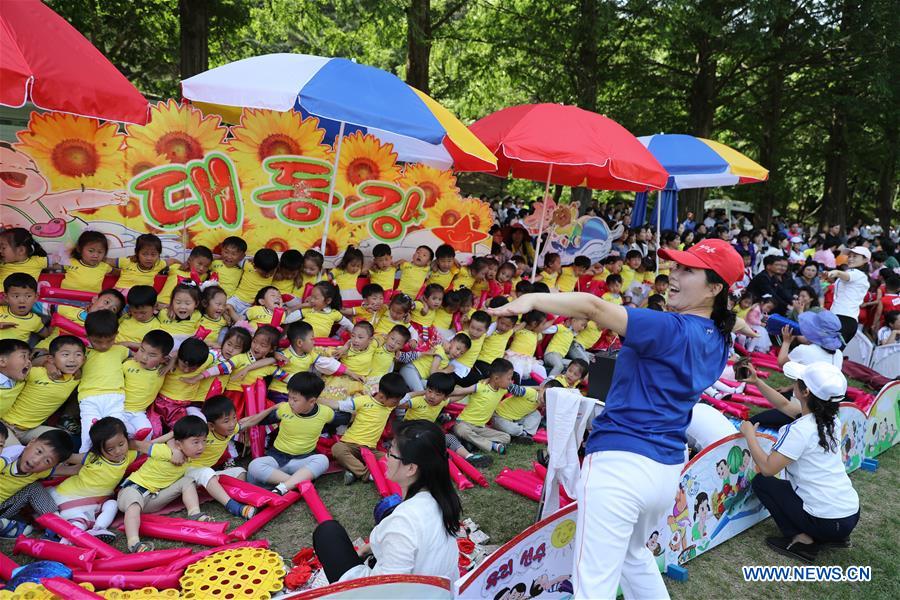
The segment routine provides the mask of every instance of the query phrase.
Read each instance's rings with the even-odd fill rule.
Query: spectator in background
[[[688,211],[686,215],[686,219],[682,223],[682,228],[687,232],[693,232],[696,227],[696,223],[694,219],[694,215],[693,211]]]
[[[783,316],[792,302],[798,288],[791,277],[785,275],[788,267],[788,261],[784,256],[776,255],[765,256],[764,262],[764,270],[755,276],[751,281],[747,289],[754,297],[761,298],[768,294],[775,300],[775,312]]]

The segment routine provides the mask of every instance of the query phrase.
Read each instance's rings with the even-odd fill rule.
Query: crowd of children
[[[96,294],[88,303],[75,306],[41,300],[38,280],[44,271],[56,269],[26,230],[12,229],[0,233],[0,272],[4,289],[0,320],[0,537],[16,537],[32,530],[19,516],[26,505],[39,512],[55,512],[89,533],[108,539],[117,512],[122,511],[128,550],[139,553],[153,547],[139,537],[141,516],[180,498],[190,519],[209,520],[199,504],[197,489],[202,488],[233,515],[250,519],[256,509],[231,498],[218,480],[223,474],[244,479],[282,494],[327,472],[330,462],[320,442],[331,437],[330,454],[348,483],[370,479],[362,449],[382,457],[382,438],[395,420],[423,419],[446,424],[446,447],[477,466],[491,463],[490,453],[504,454],[510,441],[529,442],[540,426],[546,387],[583,387],[593,351],[617,342],[586,319],[560,319],[539,311],[493,320],[487,309],[534,291],[587,289],[612,301],[664,309],[667,280],[626,257],[613,257],[593,266],[585,256],[562,268],[557,255],[548,254],[535,281],[527,280],[525,259],[484,256],[460,265],[452,246],[418,247],[410,261],[394,261],[389,245],[377,245],[370,260],[351,246],[335,268],[327,270],[320,252],[258,250],[249,257],[244,240],[229,236],[215,252],[198,245],[181,264],[161,257],[161,241],[152,234],[138,236],[132,257],[108,261],[106,237],[90,230],[80,236],[59,287]],[[269,429],[264,452],[243,469],[234,462],[253,427]],[[245,392],[261,378],[267,383],[267,409],[250,410]],[[455,420],[444,409],[453,401],[464,405]],[[39,480],[68,476],[46,489]],[[103,287],[106,276],[119,276],[112,286]]]

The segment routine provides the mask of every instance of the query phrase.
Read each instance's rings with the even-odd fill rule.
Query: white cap
[[[796,362],[787,362],[783,367],[784,375],[794,380],[802,380],[811,393],[818,398],[825,401],[840,402],[846,394],[848,384],[846,378],[838,367],[826,362],[817,362],[807,365]]]
[[[793,236],[790,240],[791,243],[803,243],[803,239],[799,236]]]
[[[863,256],[867,261],[871,259],[871,253],[869,249],[863,246],[856,246],[849,251],[852,253],[857,254]]]

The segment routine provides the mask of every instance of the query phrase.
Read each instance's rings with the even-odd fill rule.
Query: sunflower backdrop
[[[121,127],[117,124],[60,113],[32,113],[26,130],[17,133],[18,143],[0,146],[0,226],[29,228],[52,255],[66,252],[84,229],[102,230],[111,240],[110,257],[129,255],[138,234],[151,231],[163,238],[165,253],[180,259],[191,246],[204,245],[215,250],[228,235],[244,237],[252,251],[265,246],[276,250],[318,248],[325,231],[326,206],[333,177],[334,183],[331,218],[325,256],[330,264],[351,244],[369,252],[376,243],[388,243],[395,248],[394,258],[407,259],[417,245],[449,243],[463,256],[487,241],[492,212],[480,200],[461,197],[453,174],[424,164],[399,164],[394,147],[370,134],[355,132],[344,137],[335,173],[333,148],[316,118],[293,113],[245,108],[237,125],[228,128],[219,117],[171,100],[154,105],[148,125]]]

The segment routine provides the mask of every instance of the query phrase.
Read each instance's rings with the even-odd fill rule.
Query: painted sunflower
[[[170,99],[166,103],[161,102],[151,108],[151,118],[149,124],[140,126],[131,125],[127,128],[129,136],[127,140],[128,151],[135,150],[137,156],[150,157],[158,155],[165,157],[167,163],[185,163],[191,160],[200,159],[213,150],[225,150],[222,146],[228,129],[221,124],[221,118],[216,115],[205,116],[197,109],[188,105],[181,105]]]
[[[153,148],[141,147],[127,147],[125,150],[125,165],[127,177],[130,179],[151,168],[169,164],[170,162],[164,154],[158,153]]]
[[[425,208],[430,208],[436,205],[441,200],[459,201],[459,190],[456,184],[456,177],[449,171],[443,171],[421,163],[407,165],[400,180],[400,185],[405,188],[416,186],[422,188],[425,194]]]
[[[452,226],[458,222],[466,215],[470,215],[473,229],[486,232],[489,228],[493,221],[492,213],[488,205],[475,198],[461,199],[457,196],[456,198],[441,199],[434,205],[426,210],[426,219],[423,224],[425,228],[442,227]]]
[[[328,231],[325,257],[337,257],[343,254],[348,245],[358,245],[364,239],[369,237],[363,227],[348,224],[338,212],[332,214],[332,221]],[[310,248],[318,250],[321,243],[325,227],[324,221],[314,227],[302,230],[299,235],[292,239],[293,246],[302,252]]]
[[[96,119],[60,113],[43,113],[32,112],[27,130],[18,133],[17,149],[31,156],[44,176],[49,180],[52,192],[82,187],[110,190],[122,189],[125,183],[122,176],[124,167],[122,148],[126,136],[119,133],[117,124],[109,122],[102,123]]]
[[[325,131],[319,128],[319,121],[314,117],[302,118],[301,114],[291,111],[283,112],[261,109],[243,109],[240,124],[232,127],[233,138],[230,142],[230,152],[241,176],[241,184],[248,192],[269,182],[269,177],[262,167],[263,160],[271,156],[286,155],[304,156],[317,158],[332,162],[333,159],[330,146],[323,143]]]
[[[359,183],[368,180],[378,180],[394,183],[400,178],[400,170],[397,164],[397,155],[393,150],[393,144],[382,144],[374,135],[355,132],[343,138],[338,164],[336,188],[344,197],[355,195],[356,187]]]

